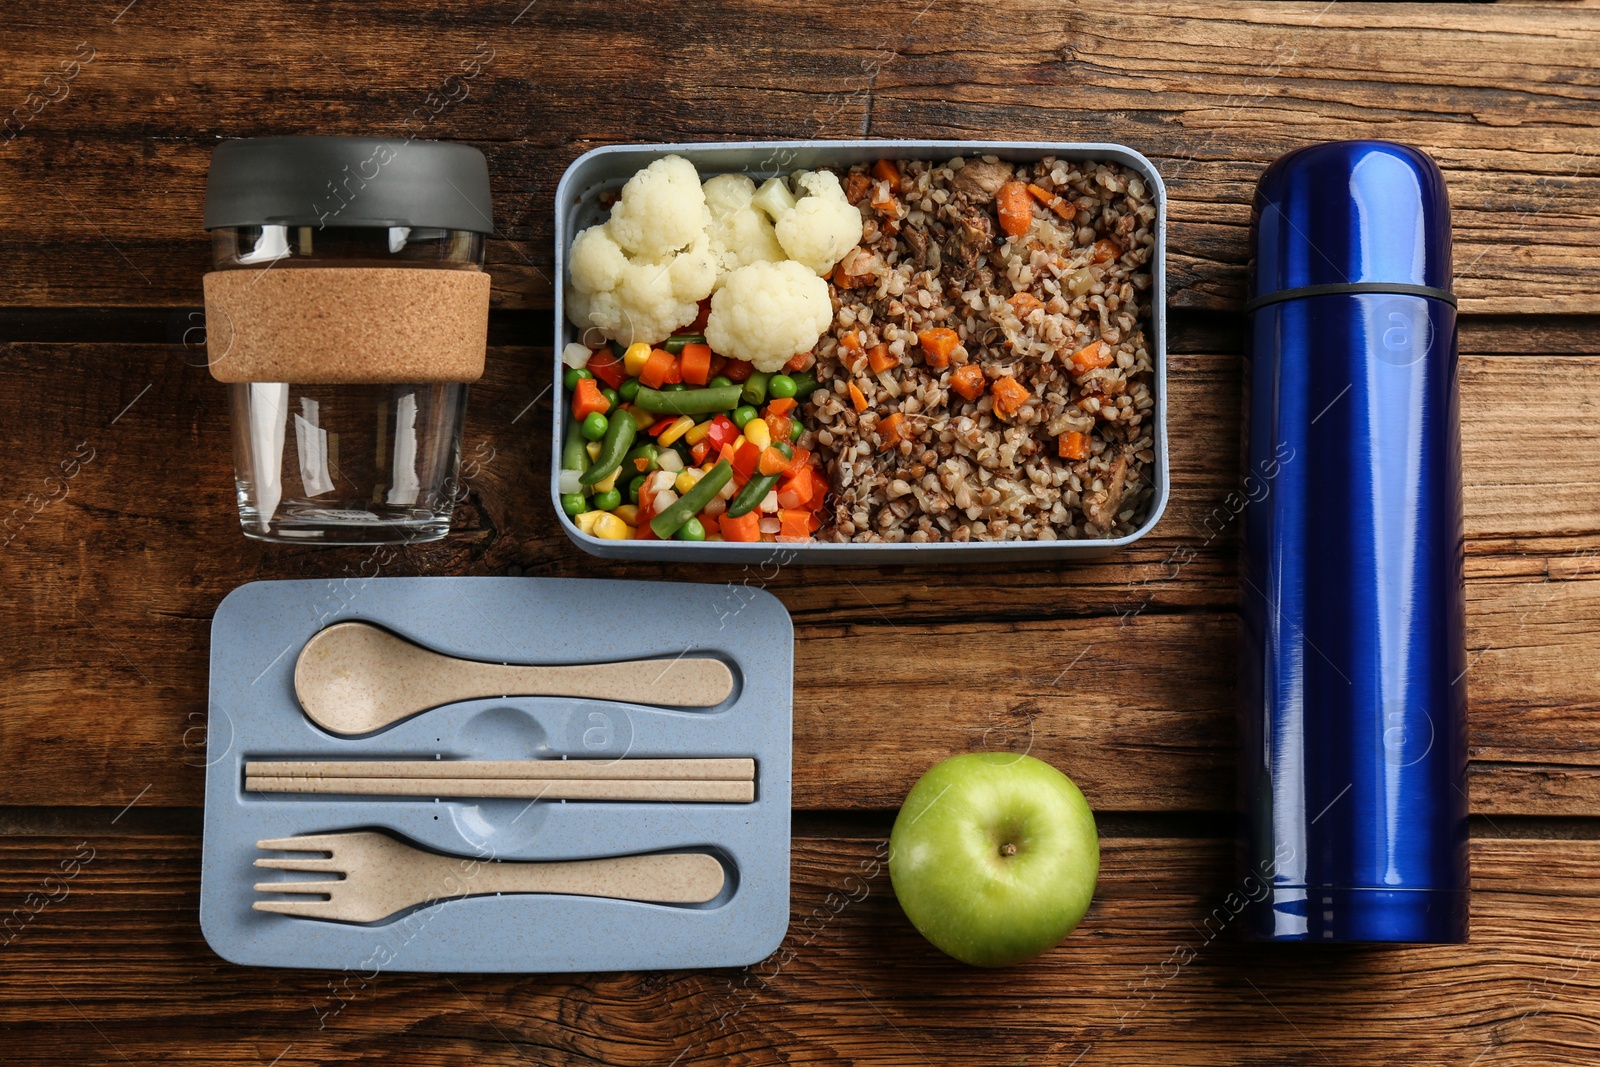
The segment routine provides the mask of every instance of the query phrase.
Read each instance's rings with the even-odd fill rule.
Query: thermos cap
[[[274,136],[224,141],[213,151],[208,175],[204,213],[204,229],[263,225],[433,228],[491,234],[493,230],[488,168],[484,154],[469,145],[395,137]]]
[[[1438,297],[1451,302],[1451,239],[1448,198],[1443,176],[1434,161],[1421,150],[1390,142],[1362,140],[1316,144],[1286,154],[1271,165],[1258,183],[1252,211],[1253,252],[1248,309],[1296,296],[1341,292],[1395,292]]]

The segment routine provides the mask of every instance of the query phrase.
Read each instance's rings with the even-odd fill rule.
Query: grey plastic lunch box
[[[1167,430],[1165,303],[1166,191],[1158,171],[1143,154],[1116,144],[922,140],[840,140],[836,141],[766,141],[690,144],[638,144],[603,146],[584,153],[567,168],[557,188],[555,223],[555,317],[552,373],[558,389],[550,435],[550,492],[555,515],[570,539],[586,551],[600,557],[638,560],[764,563],[894,564],[1096,558],[1139,540],[1155,526],[1165,509],[1170,491]],[[675,153],[693,162],[703,177],[737,171],[758,180],[798,169],[845,166],[877,159],[948,159],[958,155],[991,154],[1013,162],[1031,162],[1047,156],[1071,160],[1107,160],[1136,171],[1154,192],[1157,210],[1155,255],[1152,264],[1151,336],[1155,379],[1155,493],[1148,517],[1137,530],[1120,538],[1035,541],[903,543],[690,542],[669,540],[606,540],[582,533],[559,506],[560,458],[568,414],[560,398],[561,350],[578,336],[565,315],[566,251],[577,232],[605,218],[601,196],[619,189],[636,172],[663,155]]]

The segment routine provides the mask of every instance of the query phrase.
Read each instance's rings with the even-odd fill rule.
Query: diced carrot
[[[786,442],[790,440],[793,429],[793,421],[788,416],[770,412],[763,420],[767,425],[771,439],[780,442]]]
[[[730,359],[726,366],[721,373],[734,383],[741,383],[747,380],[754,371],[753,365],[747,361],[736,359]]]
[[[768,414],[785,415],[796,407],[798,401],[793,397],[784,397],[771,399],[765,408]]]
[[[810,351],[798,353],[787,362],[784,367],[784,371],[796,371],[801,370],[812,356]]]
[[[746,479],[752,477],[759,463],[761,449],[748,440],[738,446],[731,461],[734,470]]]
[[[857,172],[849,175],[845,185],[845,192],[848,200],[853,204],[858,204],[866,195],[870,189],[872,184],[871,180],[864,174]]]
[[[592,353],[585,367],[595,375],[595,377],[613,389],[618,389],[627,376],[622,359],[616,355],[608,348],[603,348]]]
[[[786,468],[786,473],[793,474],[803,469],[808,469],[812,455],[810,451],[804,448],[796,447],[793,451],[793,455]]]
[[[1063,219],[1075,219],[1077,211],[1076,206],[1060,196],[1037,185],[1030,183],[1027,188],[1029,193],[1042,204],[1048,207]]]
[[[696,317],[690,325],[685,328],[685,332],[698,333],[703,333],[711,311],[711,299],[708,297],[698,302],[698,312]]]
[[[1032,200],[1025,183],[1018,181],[1008,181],[1001,186],[996,195],[996,212],[1001,227],[1008,235],[1019,236],[1027,233],[1032,225]]]
[[[1031,393],[1011,376],[1007,375],[996,381],[991,388],[994,404],[994,412],[1003,417],[1009,417],[1015,414],[1022,404],[1031,398]]]
[[[1070,359],[1076,372],[1081,374],[1089,370],[1108,366],[1112,361],[1112,357],[1107,347],[1099,339],[1072,353]]]
[[[819,530],[821,525],[821,519],[815,510],[811,510],[808,522],[808,529],[813,533]],[[818,500],[822,498],[819,495]]]
[[[895,412],[879,421],[877,429],[884,448],[891,448],[897,445],[902,439],[901,428],[904,418],[901,413]]]
[[[659,389],[662,385],[671,384],[671,374],[678,369],[677,359],[665,350],[660,348],[655,348],[651,352],[639,374],[640,384],[653,389]]]
[[[786,470],[789,464],[789,458],[775,448],[768,446],[760,451],[757,469],[761,475],[766,476],[781,474]]]
[[[986,382],[982,369],[975,364],[969,363],[961,366],[950,377],[950,388],[969,401],[973,401],[979,398],[985,390]]]
[[[780,524],[779,537],[809,538],[810,531],[809,526],[810,513],[804,510],[796,509],[780,509],[779,514]]]
[[[868,401],[862,392],[853,381],[848,384],[848,392],[855,410],[859,413],[867,410]]]
[[[1102,239],[1094,243],[1093,250],[1093,262],[1102,263],[1117,259],[1122,253],[1122,249],[1117,243],[1109,239]]]
[[[899,364],[899,358],[889,353],[888,344],[880,343],[868,350],[868,361],[874,373],[881,373]]]
[[[1017,292],[1007,302],[1019,319],[1025,320],[1035,310],[1042,309],[1045,304],[1030,292]]]
[[[869,203],[874,210],[885,213],[893,213],[898,206],[898,202],[891,190],[890,186],[880,183],[875,185]]]
[[[917,336],[923,351],[925,362],[931,367],[942,369],[949,365],[950,355],[959,342],[959,336],[954,329],[940,327],[921,331]]]
[[[704,386],[710,379],[710,368],[712,351],[708,344],[690,343],[683,346],[680,359],[683,381],[691,385]]]
[[[610,409],[610,402],[601,393],[597,379],[585,378],[578,381],[572,399],[572,412],[575,419],[582,420],[589,414],[595,412],[604,413]]]
[[[863,347],[862,341],[858,331],[850,331],[842,336],[839,340],[839,347],[847,351],[860,351]]]
[[[1090,454],[1087,434],[1077,431],[1069,431],[1058,435],[1057,441],[1058,447],[1058,455],[1062,458],[1074,460],[1086,460]]]
[[[725,540],[736,542],[752,542],[760,540],[759,522],[761,513],[756,509],[738,517],[732,517],[725,513],[719,518],[718,523],[721,534]]]
[[[897,185],[901,179],[901,172],[897,163],[889,159],[878,159],[871,169],[871,173],[874,178],[891,182]]]

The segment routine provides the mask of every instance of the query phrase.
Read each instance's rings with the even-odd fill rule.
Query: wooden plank
[[[1244,275],[1249,196],[1262,167],[1283,151],[1318,140],[1379,136],[1423,146],[1442,163],[1453,191],[1458,287],[1468,310],[1593,312],[1600,309],[1600,205],[1597,46],[1600,13],[1572,8],[1137,0],[1113,8],[1024,0],[1008,5],[829,2],[800,14],[780,2],[700,4],[669,19],[638,20],[627,8],[554,0],[511,12],[456,1],[378,13],[354,2],[290,8],[265,0],[241,0],[224,19],[195,2],[90,16],[70,5],[30,9],[11,20],[0,76],[12,103],[32,118],[0,152],[0,233],[6,233],[0,302],[15,306],[195,304],[209,252],[198,225],[207,155],[219,137],[272,133],[369,133],[461,139],[484,147],[494,170],[500,233],[490,250],[499,307],[549,306],[551,196],[563,167],[589,145],[614,141],[838,137],[1068,138],[1127,142],[1152,157],[1171,185],[1171,300],[1179,307],[1237,307]],[[65,88],[43,76],[94,50]]]
[[[11,908],[36,908],[39,892],[57,898],[4,934],[0,1013],[9,1064],[201,1061],[287,1067],[341,1063],[623,1065],[1023,1062],[1122,1065],[1328,1062],[1350,1067],[1408,1062],[1550,1067],[1591,1063],[1600,1034],[1600,971],[1595,967],[1600,843],[1593,840],[1481,840],[1473,842],[1472,944],[1447,947],[1317,947],[1311,954],[1237,943],[1238,891],[1226,840],[1107,838],[1096,902],[1067,943],[1019,969],[979,970],[953,963],[924,942],[898,911],[877,840],[800,838],[795,841],[790,932],[782,947],[765,962],[744,970],[560,976],[443,976],[245,969],[223,963],[204,945],[196,922],[199,846],[194,838],[89,834],[87,838],[0,838],[0,898]],[[60,863],[91,850],[75,877],[61,881]]]
[[[1134,551],[1092,565],[964,568],[788,568],[777,573],[603,563],[581,554],[552,529],[543,444],[542,353],[497,348],[469,414],[467,497],[451,540],[394,553],[271,547],[243,541],[236,529],[226,417],[219,387],[185,361],[182,346],[13,345],[0,350],[11,386],[0,398],[0,447],[11,460],[0,493],[9,510],[84,442],[94,457],[0,552],[0,582],[13,619],[0,638],[10,683],[0,698],[0,747],[29,753],[0,783],[3,804],[126,803],[149,787],[142,804],[195,805],[201,801],[209,616],[233,586],[257,578],[476,573],[687,579],[765,584],[797,618],[796,806],[894,808],[920,770],[950,752],[1028,744],[1078,775],[1097,804],[1122,811],[1230,808],[1235,524],[1226,500],[1237,463],[1237,360],[1217,355],[1173,358],[1174,501],[1167,520]],[[1489,814],[1600,814],[1600,739],[1592,712],[1600,700],[1593,674],[1571,666],[1594,661],[1600,624],[1600,524],[1594,427],[1580,416],[1600,395],[1600,360],[1467,357],[1462,391],[1468,455],[1469,622],[1475,810]]]

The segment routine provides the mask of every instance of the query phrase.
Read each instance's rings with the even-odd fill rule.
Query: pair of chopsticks
[[[253,792],[399,796],[729,803],[751,803],[754,799],[755,760],[746,758],[683,758],[667,759],[470,761],[466,760],[256,761],[246,762],[245,790]]]

